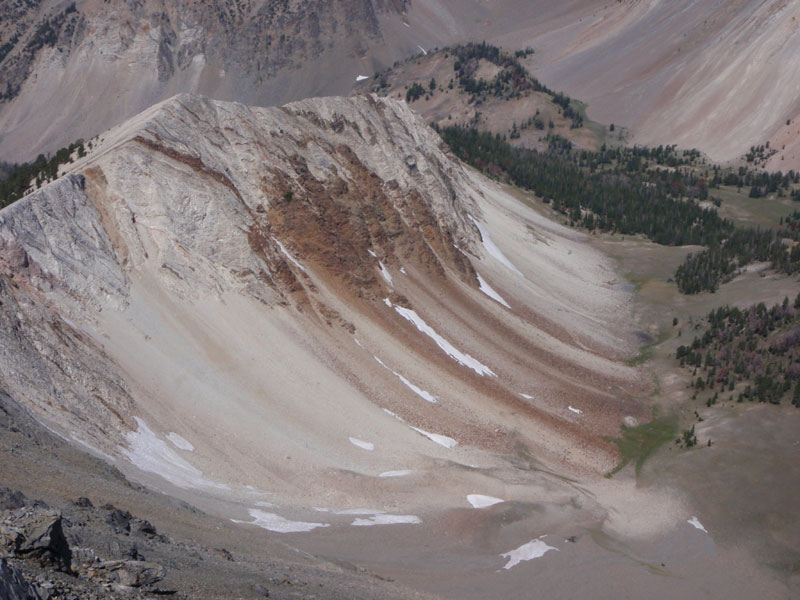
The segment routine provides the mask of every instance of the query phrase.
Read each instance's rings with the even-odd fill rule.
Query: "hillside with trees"
[[[746,266],[754,262],[768,262],[773,269],[792,276],[800,270],[800,218],[790,217],[779,227],[768,229],[735,226],[730,220],[722,218],[714,207],[721,202],[711,194],[723,179],[717,168],[709,182],[709,168],[696,150],[678,150],[673,146],[651,148],[603,147],[598,151],[576,150],[570,141],[556,135],[548,135],[548,150],[541,151],[513,146],[505,136],[463,126],[437,128],[441,136],[459,158],[494,177],[503,179],[534,192],[572,225],[596,232],[627,235],[640,234],[657,243],[670,246],[699,245],[707,248],[689,255],[675,273],[675,281],[684,295],[717,290],[720,285],[732,279]],[[791,185],[797,177],[796,173],[755,175],[746,169],[738,175],[744,181],[763,181],[794,194]]]
[[[574,99],[545,85],[530,73],[524,63],[535,53],[531,47],[511,53],[486,42],[470,43],[433,50],[424,55],[418,55],[375,74],[372,79],[355,88],[354,93],[370,92],[385,96],[404,98],[428,121],[444,127],[453,125],[476,126],[491,132],[506,135],[513,145],[543,149],[547,147],[547,135],[556,134],[566,138],[580,147],[598,149],[606,136],[613,137],[604,126],[586,120],[584,106]]]
[[[703,399],[709,407],[719,402],[758,402],[776,404],[788,402],[800,408],[800,293],[792,304],[788,298],[768,309],[763,302],[745,309],[727,306],[711,311],[705,319],[706,329],[687,346],[679,346],[675,355],[680,365],[691,372],[695,398]]]
[[[84,157],[86,152],[83,140],[79,140],[66,147],[59,149],[52,157],[41,154],[32,162],[15,165],[7,165],[0,169],[0,208],[7,206],[22,197],[33,188],[37,189],[46,182],[56,179],[60,165],[71,162],[73,158],[73,153],[77,153],[76,157]]]

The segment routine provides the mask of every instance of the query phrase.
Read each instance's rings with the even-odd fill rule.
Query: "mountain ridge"
[[[505,418],[491,426],[496,401],[524,414],[541,440],[523,437],[556,463],[583,470],[608,470],[615,454],[601,436],[615,433],[624,410],[635,419],[647,418],[643,410],[602,390],[602,380],[637,391],[642,385],[634,371],[604,357],[631,351],[622,321],[618,332],[596,327],[598,310],[610,317],[625,301],[625,294],[597,278],[611,267],[583,242],[583,236],[527,212],[515,218],[513,200],[448,158],[439,138],[404,103],[375,97],[311,99],[272,109],[258,109],[181,94],[106,134],[60,178],[0,212],[0,239],[8,251],[2,280],[8,321],[3,346],[7,356],[1,385],[64,436],[90,446],[118,463],[127,456],[147,472],[160,472],[179,488],[244,489],[247,469],[230,467],[261,457],[263,482],[300,500],[326,481],[342,503],[351,501],[338,469],[390,471],[401,466],[382,453],[351,455],[347,439],[381,438],[392,454],[410,443],[424,454],[438,455],[437,443],[458,443],[457,453],[511,452],[520,435]],[[518,230],[520,249],[529,245],[527,227],[536,227],[549,242],[536,244],[532,259],[552,276],[537,282],[524,275],[534,263],[510,262],[490,236],[500,221]],[[191,441],[206,435],[206,441],[180,461],[166,451],[153,422]],[[597,403],[583,408],[592,421],[577,423],[566,405],[584,395]],[[274,413],[273,438],[261,449],[256,427]],[[341,405],[336,411],[325,398],[301,400],[321,383]],[[225,436],[203,434],[222,409],[226,415]],[[561,291],[566,284],[596,291],[577,300],[566,299]],[[332,449],[327,457],[296,442],[309,439]],[[349,414],[364,413],[367,431],[353,431]],[[514,387],[535,378],[539,399]],[[462,399],[446,398],[444,379],[456,386]],[[294,455],[291,470],[276,461],[273,453]],[[558,316],[567,304],[575,311],[568,323]],[[261,371],[247,366],[269,356]],[[534,306],[523,299],[532,292],[539,298]],[[301,377],[298,364],[314,375]]]

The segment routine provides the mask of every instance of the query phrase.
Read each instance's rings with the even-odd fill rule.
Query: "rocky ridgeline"
[[[401,13],[409,0],[329,0],[325,2],[265,2],[256,0],[222,1],[107,0],[103,2],[0,2],[0,127],[4,133],[0,148],[0,158],[17,162],[64,145],[60,139],[88,138],[159,101],[175,91],[199,92],[268,104],[320,93],[313,67],[317,61],[335,63],[382,44],[381,19]],[[62,102],[50,116],[34,122],[21,114],[31,108],[30,93],[38,101],[44,98],[70,96],[68,79],[76,82],[105,81],[133,102],[120,111],[121,102],[88,104],[87,98],[65,110]],[[52,75],[74,70],[81,74],[76,78]],[[129,65],[131,79],[117,67],[120,63]],[[52,128],[52,119],[64,124]]]
[[[146,560],[138,548],[152,543],[169,544],[169,540],[159,534],[151,524],[111,505],[95,508],[87,498],[81,498],[74,503],[75,512],[68,517],[40,501],[30,501],[20,493],[5,489],[0,492],[0,552],[0,598],[11,600],[87,599],[104,598],[111,592],[117,597],[139,597],[151,595],[176,594],[175,590],[161,590],[155,585],[166,577],[166,569],[160,564]],[[103,549],[83,545],[89,539],[102,541]]]
[[[403,103],[370,97],[313,99],[274,108],[255,108],[182,94],[146,112],[108,135],[107,146],[76,170],[2,210],[0,224],[0,387],[68,437],[89,427],[88,439],[113,452],[105,443],[106,434],[135,412],[136,400],[121,370],[104,350],[104,342],[89,337],[84,326],[105,309],[124,310],[131,300],[131,286],[145,271],[154,273],[160,284],[185,299],[228,292],[252,297],[269,306],[294,304],[352,332],[353,327],[328,306],[305,272],[290,263],[300,259],[349,295],[347,303],[366,298],[377,301],[393,292],[378,274],[378,266],[416,265],[438,279],[449,269],[475,288],[477,284],[471,264],[457,248],[470,249],[479,237],[465,214],[476,213],[476,192],[464,171],[447,156],[437,135]],[[76,407],[82,418],[64,414],[61,407]],[[43,377],[53,386],[41,386]]]

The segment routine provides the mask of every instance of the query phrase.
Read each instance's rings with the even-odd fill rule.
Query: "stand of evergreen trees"
[[[797,240],[798,232],[789,230],[737,229],[727,238],[698,253],[689,254],[683,264],[678,267],[675,276],[675,280],[681,292],[687,294],[698,293],[704,291],[716,291],[719,285],[730,280],[738,273],[740,268],[757,261],[769,262],[771,267],[779,271],[790,275],[800,271],[800,244],[787,244],[784,240]]]
[[[455,154],[464,161],[495,176],[503,176],[516,185],[533,191],[552,205],[554,209],[569,217],[571,223],[593,230],[629,235],[641,234],[658,243],[668,245],[713,245],[733,232],[732,223],[719,217],[716,211],[702,208],[695,203],[676,199],[662,181],[643,177],[640,171],[587,172],[566,154],[572,146],[565,146],[559,151],[544,152],[511,146],[502,136],[467,127],[454,126],[438,130],[441,136]]]
[[[800,408],[800,293],[792,305],[787,298],[768,309],[763,302],[743,310],[727,306],[711,311],[707,318],[708,326],[703,335],[696,337],[689,346],[678,346],[676,357],[682,367],[692,370],[692,387],[696,390],[695,395],[704,395],[708,407],[721,401],[781,403],[782,399],[789,399],[793,405]]]
[[[532,49],[520,51],[512,55],[484,41],[480,43],[469,43],[446,49],[455,56],[454,69],[458,84],[470,97],[470,102],[475,102],[488,95],[509,99],[523,96],[531,92],[541,92],[550,96],[555,104],[559,106],[564,117],[571,120],[571,128],[581,128],[584,123],[584,118],[574,106],[569,96],[552,90],[533,77],[518,59],[533,53]],[[478,68],[481,58],[501,68],[500,72],[490,81],[475,79],[474,75]]]
[[[72,153],[77,150],[78,157],[83,157],[85,153],[85,148],[82,140],[78,140],[66,147],[60,149],[51,157],[46,157],[41,153],[34,161],[13,166],[7,176],[0,181],[0,208],[7,206],[25,195],[32,184],[37,188],[47,181],[54,180],[57,176],[59,166],[70,161]]]

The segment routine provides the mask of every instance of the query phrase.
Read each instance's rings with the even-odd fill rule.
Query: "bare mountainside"
[[[629,128],[632,142],[700,148],[717,161],[733,160],[768,140],[773,151],[767,168],[784,170],[800,168],[798,116],[798,7],[782,0],[717,2],[647,0],[558,2],[505,0],[488,3],[480,0],[338,0],[330,2],[167,2],[79,1],[73,5],[60,1],[33,2],[13,0],[0,9],[0,160],[20,161],[103,131],[177,92],[198,92],[220,99],[263,105],[278,104],[314,95],[347,94],[359,75],[366,76],[430,48],[484,39],[512,51],[529,46],[537,49],[528,66],[547,86],[588,103],[589,118]]]
[[[341,504],[382,493],[377,483],[354,486],[354,477],[376,478],[382,472],[420,468],[433,458],[468,457],[478,449],[507,455],[526,448],[544,462],[570,471],[603,473],[613,467],[617,456],[601,436],[616,435],[623,418],[638,420],[648,416],[628,395],[644,390],[634,370],[611,360],[632,350],[625,327],[626,293],[617,289],[612,265],[587,247],[581,236],[522,210],[514,200],[452,161],[440,147],[441,141],[404,103],[369,97],[305,101],[278,109],[257,109],[180,95],[117,128],[67,175],[2,212],[3,268],[3,387],[59,433],[164,477],[180,487],[246,492],[248,484],[308,503],[327,496]]]

